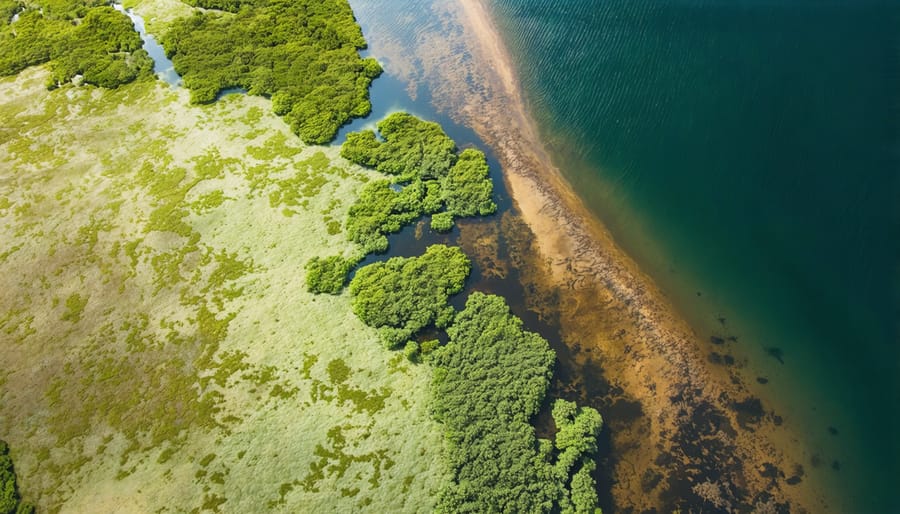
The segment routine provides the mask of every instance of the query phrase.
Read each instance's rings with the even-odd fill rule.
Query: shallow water
[[[705,339],[720,342],[742,361],[755,392],[806,437],[811,467],[837,464],[834,479],[855,511],[882,512],[900,508],[887,493],[897,476],[900,387],[898,383],[897,299],[898,109],[900,105],[900,45],[896,36],[899,17],[885,2],[852,2],[669,0],[559,3],[540,0],[500,0],[491,4],[517,65],[527,97],[555,160],[576,190],[632,256],[652,275]]]
[[[377,123],[392,113],[401,111],[411,113],[425,120],[437,122],[460,149],[475,147],[485,153],[494,185],[494,200],[498,207],[494,215],[484,217],[456,219],[456,225],[449,233],[443,234],[432,231],[428,225],[430,218],[426,216],[416,224],[406,226],[399,232],[388,236],[389,248],[385,254],[368,254],[355,269],[394,257],[420,256],[429,245],[438,244],[461,245],[460,230],[477,231],[479,226],[489,226],[492,235],[498,238],[499,253],[504,253],[508,243],[498,228],[503,215],[512,209],[512,202],[503,182],[500,164],[490,148],[470,128],[460,125],[436,110],[426,87],[418,88],[413,99],[407,90],[407,84],[388,69],[370,87],[371,112],[367,117],[353,119],[340,129],[332,145],[342,145],[349,133],[364,130],[377,130]],[[482,269],[474,258],[473,267],[465,291],[451,299],[451,303],[458,308],[462,309],[469,292],[476,290],[503,295],[517,315],[524,319],[531,330],[539,331],[556,346],[561,346],[558,337],[552,337],[558,330],[551,324],[539,321],[525,306],[522,287],[514,269],[500,280],[490,270]],[[366,29],[365,18],[359,21]]]

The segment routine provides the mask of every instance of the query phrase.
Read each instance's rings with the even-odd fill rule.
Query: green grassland
[[[48,68],[32,67],[0,81],[0,250],[0,355],[0,434],[9,443],[23,497],[34,502],[40,512],[358,511],[393,512],[431,511],[446,475],[441,460],[442,432],[427,410],[432,368],[413,364],[380,344],[378,331],[363,324],[352,312],[349,293],[318,296],[307,291],[304,264],[316,255],[351,255],[358,250],[341,229],[351,203],[365,184],[382,175],[347,163],[335,148],[305,147],[260,96],[232,95],[206,106],[189,105],[189,92],[144,79],[113,89],[67,86],[47,92]]]

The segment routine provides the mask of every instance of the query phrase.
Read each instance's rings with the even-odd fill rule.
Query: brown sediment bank
[[[572,351],[561,359],[569,377],[559,393],[577,396],[600,407],[608,424],[610,448],[600,486],[609,490],[606,503],[617,511],[697,511],[820,512],[841,509],[812,476],[802,438],[748,390],[736,368],[741,363],[693,331],[650,278],[616,244],[609,232],[592,216],[542,148],[540,134],[531,119],[510,58],[482,0],[462,0],[457,3],[434,2],[435,28],[415,33],[414,48],[371,34],[372,46],[380,48],[389,67],[399,71],[410,84],[428,84],[436,107],[475,130],[495,151],[518,212],[505,217],[501,227],[509,242],[516,227],[526,226],[533,234],[532,242],[510,248],[510,259],[519,269],[532,310],[558,319],[563,343]],[[463,246],[477,247],[478,234],[467,234],[463,227]],[[552,297],[552,306],[541,304]]]

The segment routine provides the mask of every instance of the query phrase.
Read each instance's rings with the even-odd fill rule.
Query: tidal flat
[[[233,94],[207,106],[189,106],[187,92],[156,81],[139,81],[113,90],[69,86],[47,92],[45,67],[33,67],[0,82],[0,208],[3,274],[0,278],[0,347],[5,363],[0,372],[0,431],[11,447],[22,494],[43,512],[338,511],[429,512],[444,472],[440,464],[441,432],[425,408],[431,372],[380,346],[376,330],[366,327],[351,311],[348,295],[314,295],[306,291],[303,264],[314,255],[337,255],[354,250],[340,228],[359,187],[380,175],[340,159],[337,147],[305,147],[261,98]]]

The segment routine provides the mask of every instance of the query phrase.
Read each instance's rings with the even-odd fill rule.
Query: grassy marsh
[[[31,68],[0,82],[0,212],[4,274],[0,278],[0,351],[7,357],[0,373],[0,433],[10,443],[23,493],[43,511],[230,512],[269,509],[284,511],[354,511],[361,507],[390,512],[430,510],[441,481],[441,431],[426,411],[428,368],[412,366],[377,344],[378,335],[352,314],[348,295],[314,295],[306,291],[303,264],[315,255],[348,254],[354,250],[339,225],[361,185],[378,175],[341,160],[334,148],[304,147],[261,98],[233,94],[207,106],[188,106],[188,92],[144,81],[110,91],[78,86],[45,91],[46,69]]]

